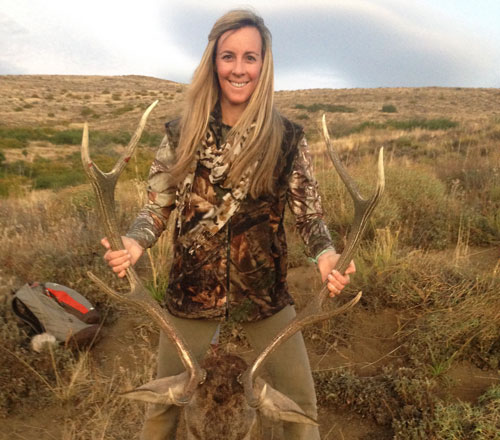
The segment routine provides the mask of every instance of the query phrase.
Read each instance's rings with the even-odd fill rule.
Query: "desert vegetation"
[[[356,258],[357,271],[345,298],[362,289],[363,297],[352,313],[307,329],[305,334],[319,397],[321,430],[323,439],[435,439],[442,440],[497,439],[500,428],[500,93],[499,89],[404,88],[359,90],[305,90],[276,93],[276,103],[284,114],[304,125],[311,148],[329,227],[340,249],[352,219],[350,199],[326,156],[319,134],[320,117],[325,112],[335,147],[363,190],[372,186],[376,152],[381,145],[385,148],[386,192],[373,217],[366,238]],[[0,357],[0,438],[76,439],[133,439],[140,428],[145,406],[119,398],[119,393],[154,377],[157,331],[148,319],[112,302],[86,278],[89,269],[118,289],[126,287],[105,268],[99,243],[103,232],[96,218],[93,194],[80,169],[79,149],[82,123],[86,118],[90,125],[92,155],[103,168],[110,166],[131,134],[143,110],[156,98],[161,102],[150,118],[137,155],[133,158],[118,189],[119,226],[125,230],[144,200],[144,181],[165,121],[178,115],[186,86],[167,81],[140,77],[95,77],[7,76],[0,80]],[[61,345],[37,354],[30,349],[30,330],[16,320],[9,307],[10,291],[29,281],[51,281],[67,285],[87,296],[100,310],[104,319],[100,338],[91,349],[75,353]],[[299,310],[320,287],[316,270],[303,254],[303,247],[294,230],[293,219],[287,217],[291,288]],[[169,238],[167,233],[138,265],[154,296],[159,298],[168,280]],[[252,354],[237,324],[229,322],[223,324],[219,350],[235,351],[246,357]],[[267,425],[261,439],[280,439],[279,429]]]

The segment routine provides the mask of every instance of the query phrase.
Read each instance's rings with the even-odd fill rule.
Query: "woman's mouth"
[[[245,85],[249,83],[247,82],[237,82],[229,81],[231,85],[237,88],[241,88],[245,86]]]

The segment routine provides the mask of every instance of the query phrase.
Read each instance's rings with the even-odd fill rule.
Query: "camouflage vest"
[[[275,195],[265,195],[255,199],[248,196],[242,201],[238,210],[224,226],[202,246],[193,250],[182,246],[182,236],[198,224],[208,206],[220,203],[227,190],[210,182],[208,170],[198,162],[189,199],[178,213],[181,217],[182,232],[177,225],[174,234],[174,255],[165,302],[171,313],[179,317],[219,319],[229,318],[239,321],[256,321],[272,315],[293,302],[287,288],[287,250],[283,220],[289,181],[298,149],[298,143],[303,134],[302,128],[283,118],[285,128],[281,155],[274,173]],[[177,147],[179,136],[179,125],[177,120],[166,124],[169,141]],[[214,133],[222,133],[221,127],[214,127]]]

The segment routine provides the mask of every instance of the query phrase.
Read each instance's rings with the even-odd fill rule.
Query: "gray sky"
[[[141,74],[187,83],[199,61],[207,40],[208,33],[215,20],[227,10],[238,7],[250,7],[262,15],[273,35],[273,49],[275,60],[276,89],[426,86],[500,87],[500,0],[256,0],[243,3],[238,1],[150,0],[133,1],[111,0],[0,0],[0,74],[53,74],[116,75]]]

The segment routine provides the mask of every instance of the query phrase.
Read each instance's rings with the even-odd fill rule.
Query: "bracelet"
[[[315,258],[309,257],[309,260],[314,263],[317,264],[318,264],[318,260],[321,256],[327,252],[332,251],[336,252],[335,251],[335,248],[331,247],[329,247],[325,249],[318,254],[317,255]]]

